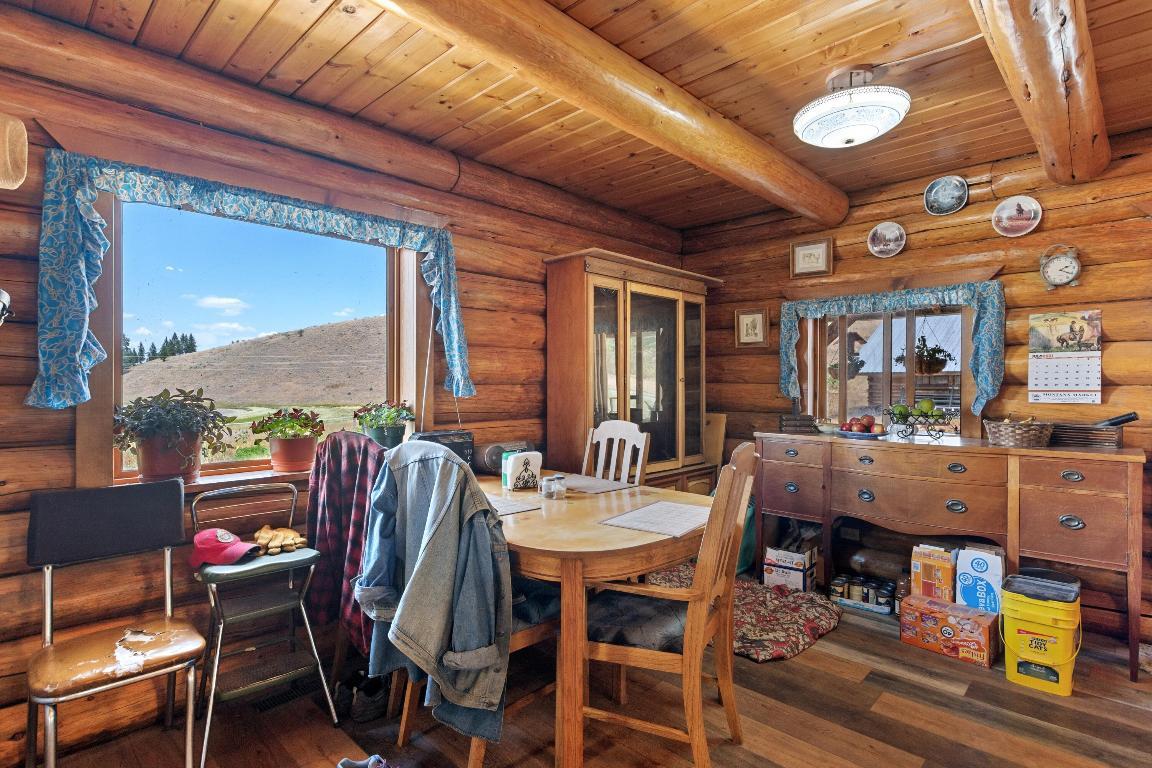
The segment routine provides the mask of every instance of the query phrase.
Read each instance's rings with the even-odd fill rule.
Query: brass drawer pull
[[[874,458],[869,455],[862,455],[858,457],[858,462],[865,465],[872,465],[874,462]]]
[[[798,457],[798,450],[794,448],[789,448],[785,450],[785,455],[791,457]]]
[[[1074,470],[1066,470],[1061,473],[1061,478],[1066,481],[1071,482],[1081,482],[1084,480],[1084,476],[1081,472]]]
[[[947,469],[950,472],[959,474],[967,472],[967,467],[962,463],[956,462],[948,464]]]
[[[967,505],[962,501],[958,499],[948,499],[945,504],[946,509],[950,512],[958,514],[966,513],[968,509]]]
[[[1078,516],[1070,514],[1066,514],[1061,516],[1057,519],[1061,526],[1075,531],[1084,529],[1086,525],[1085,521]]]
[[[875,501],[875,494],[871,491],[867,489],[860,489],[857,495],[860,500],[869,503]]]
[[[799,492],[799,486],[794,482],[789,481],[784,484],[784,488],[787,493],[794,494]]]

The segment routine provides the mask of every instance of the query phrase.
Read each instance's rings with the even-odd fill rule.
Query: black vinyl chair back
[[[66,565],[127,555],[181,545],[184,541],[184,498],[182,481],[178,478],[166,481],[99,488],[33,493],[27,540],[27,562],[34,567]]]

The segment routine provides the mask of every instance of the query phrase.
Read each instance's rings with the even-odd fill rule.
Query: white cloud
[[[132,313],[125,312],[123,315],[123,319],[125,320],[129,320],[133,319],[137,316],[136,315]]]
[[[180,272],[180,273],[184,272],[184,268],[178,268],[167,264],[164,268],[165,271],[172,272]]]
[[[341,317],[348,317],[355,313],[355,309],[350,307],[346,307],[332,313],[334,316]]]
[[[238,298],[232,297],[210,296],[206,296],[196,299],[197,306],[208,309],[219,310],[223,316],[237,316],[250,307],[250,305]]]
[[[138,336],[150,336],[154,333],[148,328],[144,326],[140,326],[133,331],[131,335]]]
[[[163,320],[161,324],[166,328],[173,328],[175,325],[174,321],[168,320]]]
[[[255,328],[234,322],[217,322],[209,324],[194,324],[194,328],[198,330],[219,333],[250,333],[255,331]]]

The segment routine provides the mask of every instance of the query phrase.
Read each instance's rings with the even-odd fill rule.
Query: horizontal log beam
[[[1037,146],[1048,177],[1059,184],[1073,184],[1094,178],[1106,169],[1110,160],[1110,151],[1087,16],[1086,0],[1039,0],[1033,3],[1014,0],[969,0],[974,14],[1011,95]]]
[[[95,93],[126,104],[136,105],[281,146],[290,147],[439,190],[607,234],[663,250],[679,251],[678,232],[536,180],[528,179],[488,165],[464,160],[455,154],[368,123],[243,84],[174,59],[131,46],[9,6],[0,6],[0,67]]]
[[[685,160],[771,202],[829,226],[841,222],[848,210],[846,194],[768,143],[717,112],[674,83],[632,57],[543,0],[378,0],[385,8],[398,13],[448,39],[476,50],[500,67],[519,74],[558,97],[636,137]]]

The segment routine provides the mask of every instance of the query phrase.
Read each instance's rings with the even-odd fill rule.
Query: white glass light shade
[[[840,90],[810,102],[797,113],[793,125],[796,136],[806,143],[825,148],[838,148],[863,144],[889,131],[901,122],[908,112],[911,102],[910,94],[900,88],[878,85],[868,85]]]

